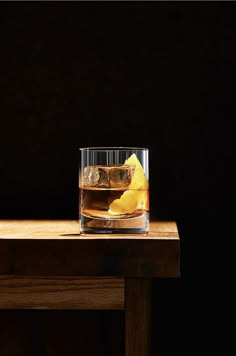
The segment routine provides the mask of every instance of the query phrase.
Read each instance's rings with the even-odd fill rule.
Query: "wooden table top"
[[[72,276],[86,275],[101,276],[144,277],[179,277],[180,271],[180,244],[177,226],[175,222],[166,222],[156,221],[150,223],[150,232],[146,234],[124,235],[79,235],[79,221],[63,220],[0,220],[0,275],[28,275],[55,276],[59,275]]]

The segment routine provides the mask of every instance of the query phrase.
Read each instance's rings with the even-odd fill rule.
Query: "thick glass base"
[[[149,213],[143,213],[142,215],[130,218],[115,219],[111,219],[95,218],[82,215],[80,217],[80,232],[83,234],[143,234],[148,232],[149,226]]]

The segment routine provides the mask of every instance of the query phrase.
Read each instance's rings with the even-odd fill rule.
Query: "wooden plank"
[[[46,278],[47,277],[39,278],[0,276],[0,309],[87,309],[104,309],[124,310],[124,278],[96,277],[84,277],[76,278],[70,277]]]
[[[179,261],[180,257],[178,232],[175,222],[161,222],[151,223],[151,232],[145,235],[122,236],[112,235],[81,236],[75,233],[79,228],[78,222],[72,221],[0,221],[0,274],[24,275],[33,276],[37,275],[44,276],[77,276],[82,275],[136,277],[178,277],[180,272]]]
[[[143,239],[150,240],[163,238],[166,239],[178,239],[178,232],[176,223],[168,221],[164,222],[162,221],[158,222],[156,221],[150,222],[150,231],[146,234],[134,234],[130,235],[126,234],[121,235],[117,234],[110,235],[106,234],[93,234],[79,235],[79,221],[71,220],[0,220],[0,239],[54,239],[58,240],[59,239],[63,240],[68,238],[78,240],[83,239],[136,239]]]
[[[58,276],[62,275],[75,276],[88,275],[101,276],[105,275],[109,276],[138,277],[179,277],[179,240],[157,240],[153,241],[135,240],[81,240],[32,240],[16,239],[14,240],[0,240],[0,274],[25,275],[33,276],[37,275],[46,276]]]
[[[147,356],[151,355],[151,279],[133,279],[127,278],[125,286],[125,356]]]

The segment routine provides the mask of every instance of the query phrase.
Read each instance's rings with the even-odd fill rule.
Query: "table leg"
[[[150,356],[151,354],[151,284],[151,279],[131,278],[126,278],[125,283],[125,356]]]

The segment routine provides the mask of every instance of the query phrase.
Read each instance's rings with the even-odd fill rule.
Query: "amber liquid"
[[[95,233],[105,233],[109,234],[114,233],[128,233],[144,233],[148,231],[149,214],[148,213],[148,190],[137,190],[137,192],[143,192],[143,196],[145,197],[145,202],[137,209],[131,213],[123,213],[111,214],[108,212],[110,204],[116,199],[119,199],[128,188],[105,188],[91,187],[85,186],[87,187],[80,187],[80,214],[81,232],[90,234]]]

